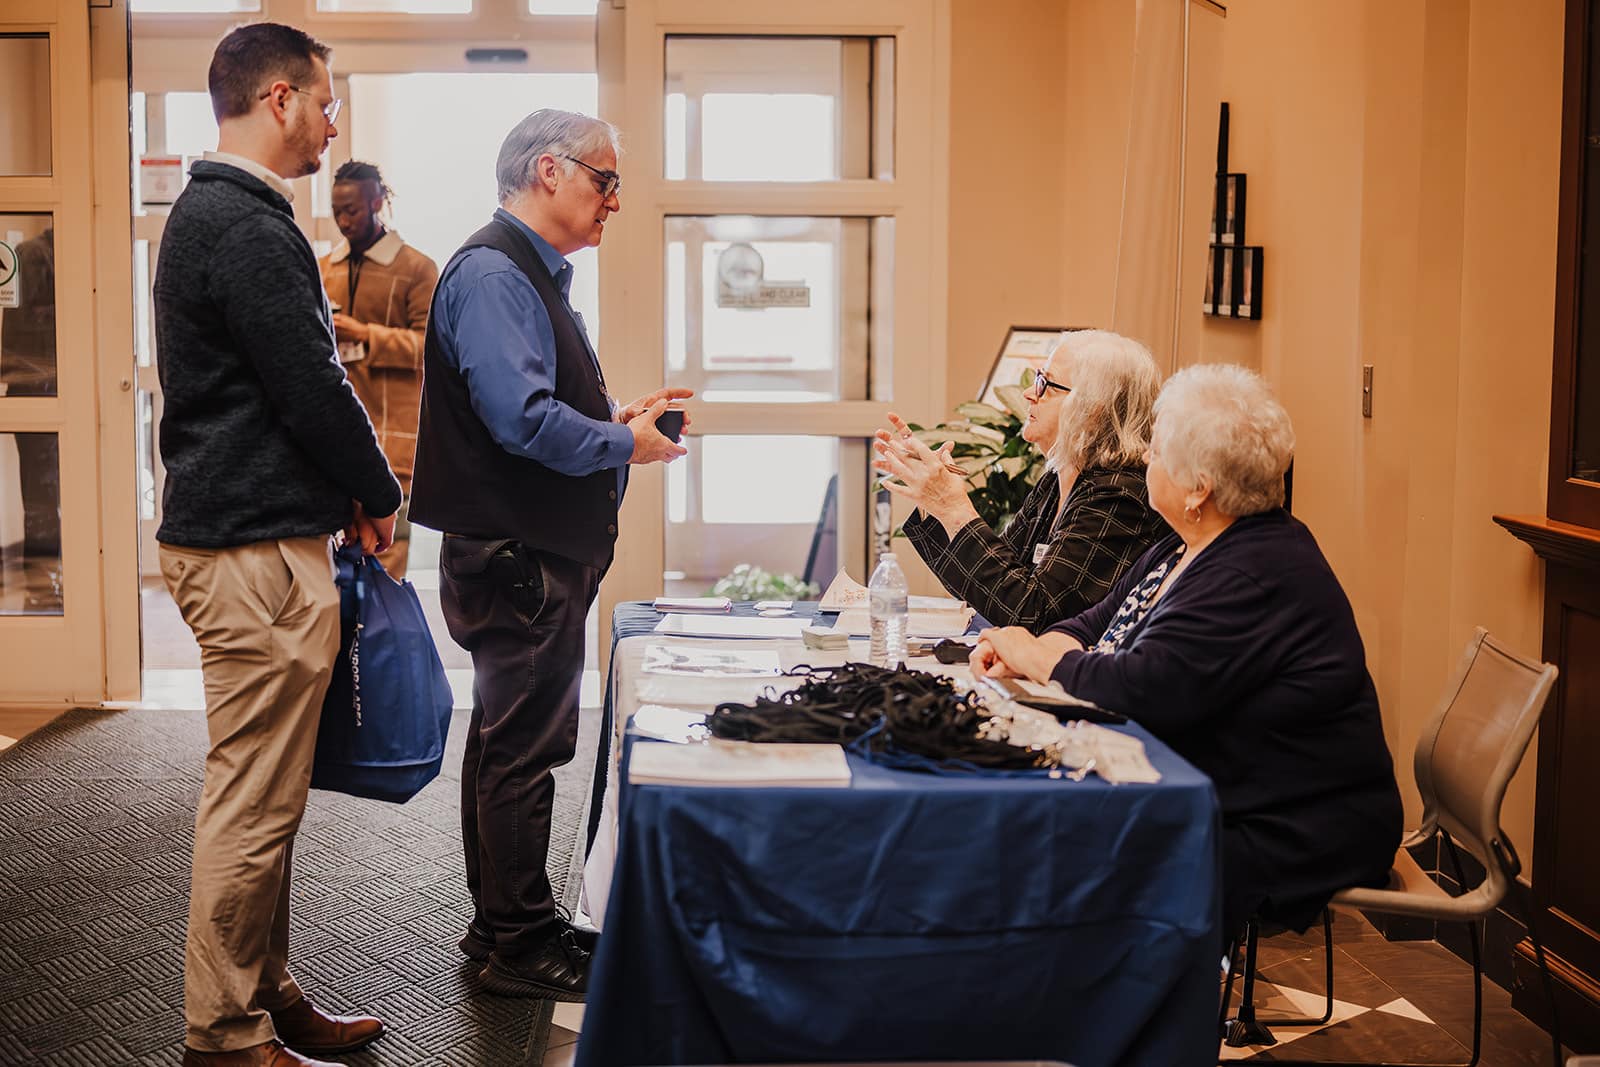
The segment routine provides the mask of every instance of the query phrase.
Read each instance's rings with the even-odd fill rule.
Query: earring
[[[1201,508],[1192,505],[1186,507],[1184,513],[1186,520],[1192,524],[1198,524],[1201,518]]]

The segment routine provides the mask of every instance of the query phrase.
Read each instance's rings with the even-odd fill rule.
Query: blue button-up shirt
[[[584,476],[603,469],[619,468],[619,487],[633,448],[633,435],[624,423],[591,419],[555,398],[557,364],[554,332],[548,310],[530,282],[509,258],[496,249],[480,247],[466,251],[440,284],[433,309],[442,356],[464,376],[473,409],[498,444],[512,454],[531,459],[567,476]],[[569,293],[573,271],[571,264],[534,230],[502,208],[495,216],[514,225],[530,240],[571,312]],[[598,373],[600,369],[580,315],[571,313]]]

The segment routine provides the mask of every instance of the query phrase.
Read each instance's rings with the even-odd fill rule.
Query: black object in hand
[[[685,412],[681,409],[669,409],[663,411],[657,418],[655,424],[658,431],[676,443],[680,441],[684,424]]]
[[[962,664],[968,662],[974,646],[946,638],[933,647],[932,652],[938,662],[945,664]]]

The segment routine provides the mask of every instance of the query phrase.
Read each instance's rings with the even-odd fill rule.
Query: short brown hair
[[[234,28],[219,42],[208,71],[208,86],[214,114],[218,121],[248,113],[265,87],[280,78],[298,86],[310,80],[314,74],[313,60],[330,61],[331,49],[297,28],[277,23],[261,22]]]

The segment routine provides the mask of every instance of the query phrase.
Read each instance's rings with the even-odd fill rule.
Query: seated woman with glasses
[[[878,430],[873,467],[896,480],[885,482],[888,489],[911,500],[919,508],[903,527],[913,546],[951,594],[965,600],[986,619],[1000,626],[1016,625],[1037,632],[1098,602],[1147,547],[1170,531],[1147,503],[1143,462],[1160,375],[1149,352],[1135,341],[1106,331],[1068,331],[1026,393],[1030,410],[1021,435],[1047,457],[1048,470],[1004,531],[995,531],[980,518],[969,498],[965,475],[950,465],[949,446],[937,452],[911,434],[899,415],[889,414],[893,430]]]
[[[1188,368],[1169,380],[1158,399],[1147,472],[1151,502],[1176,532],[1151,548],[1099,604],[1037,636],[1018,628],[985,630],[970,660],[974,673],[1057,681],[1071,694],[1132,717],[1213,779],[1222,811],[1224,941],[1252,915],[1303,930],[1341,887],[1385,885],[1401,832],[1402,810],[1375,691],[1350,603],[1308,528],[1283,511],[1283,477],[1295,444],[1289,418],[1260,377],[1238,366],[1205,365]]]

